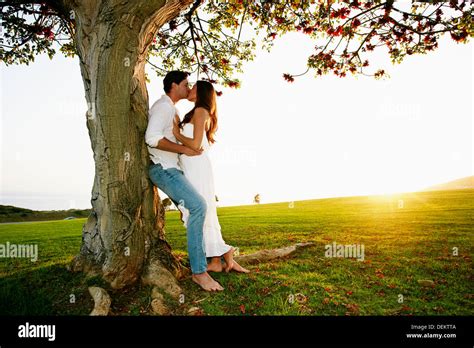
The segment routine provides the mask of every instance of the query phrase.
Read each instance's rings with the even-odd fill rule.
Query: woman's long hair
[[[206,133],[207,138],[210,143],[215,143],[214,135],[217,129],[217,117],[216,98],[216,94],[212,84],[209,82],[200,80],[196,82],[197,89],[196,92],[196,100],[194,108],[189,112],[185,116],[183,120],[179,123],[179,127],[183,128],[184,124],[189,123],[193,116],[196,108],[201,107],[205,109],[209,112],[210,118],[210,126]]]

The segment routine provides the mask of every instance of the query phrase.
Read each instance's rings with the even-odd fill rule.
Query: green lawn
[[[169,302],[175,315],[185,313],[188,308],[196,305],[209,315],[474,315],[474,280],[472,268],[474,212],[474,189],[400,194],[389,196],[366,196],[297,201],[293,205],[284,203],[218,208],[224,238],[229,244],[239,247],[241,253],[250,253],[257,250],[286,246],[299,242],[314,242],[313,246],[303,249],[287,259],[251,266],[252,273],[248,275],[230,274],[215,274],[215,278],[227,289],[223,293],[209,294],[202,291],[188,279],[181,282],[185,295],[184,304]],[[26,259],[0,258],[0,314],[76,314],[87,315],[94,306],[86,287],[95,284],[106,287],[100,279],[69,273],[64,267],[79,250],[84,219],[0,225],[0,243],[38,244],[39,258],[36,263]],[[130,315],[147,314],[150,310],[150,288],[138,286],[126,291],[112,291],[112,315]],[[177,212],[167,212],[166,236],[176,253],[186,255],[185,230],[178,219]],[[352,258],[325,258],[325,245],[334,243],[342,244],[363,244],[366,259],[362,262]],[[432,280],[434,285],[425,287],[418,280]],[[76,302],[71,303],[72,294]]]

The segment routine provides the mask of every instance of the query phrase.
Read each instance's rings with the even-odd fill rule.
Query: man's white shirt
[[[177,141],[173,133],[173,120],[176,114],[180,114],[169,96],[164,95],[155,102],[149,111],[149,117],[147,129],[145,135],[145,141],[148,146],[148,150],[151,159],[155,164],[160,163],[164,169],[173,168],[181,169],[178,163],[178,154],[176,153],[161,150],[155,147],[162,138],[166,137],[169,141],[177,143]]]

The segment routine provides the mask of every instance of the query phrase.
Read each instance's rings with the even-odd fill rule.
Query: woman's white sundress
[[[208,140],[204,133],[202,144],[204,150],[201,155],[193,156],[189,156],[182,154],[179,157],[179,164],[183,171],[185,176],[191,183],[197,191],[205,200],[207,204],[207,210],[203,228],[203,238],[205,247],[206,257],[210,257],[221,256],[230,250],[231,246],[227,245],[222,237],[221,231],[221,227],[218,220],[217,211],[212,163],[208,154],[210,147]],[[186,123],[183,127],[182,134],[187,137],[193,138],[194,126],[192,123]],[[183,214],[182,219],[186,228],[189,216],[189,212],[184,206],[177,206]]]

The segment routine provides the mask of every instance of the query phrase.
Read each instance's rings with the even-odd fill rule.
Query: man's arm
[[[174,115],[174,109],[166,105],[161,104],[150,111],[150,115],[145,137],[145,141],[148,146],[162,150],[177,153],[184,153],[190,156],[202,154],[201,152],[195,151],[185,146],[173,142],[166,138],[164,134],[164,131],[170,121],[172,122]]]
[[[155,147],[161,150],[166,151],[167,151],[175,153],[183,153],[186,151],[185,146],[175,143],[169,140],[165,137],[163,137],[163,138],[159,140],[157,146]]]

